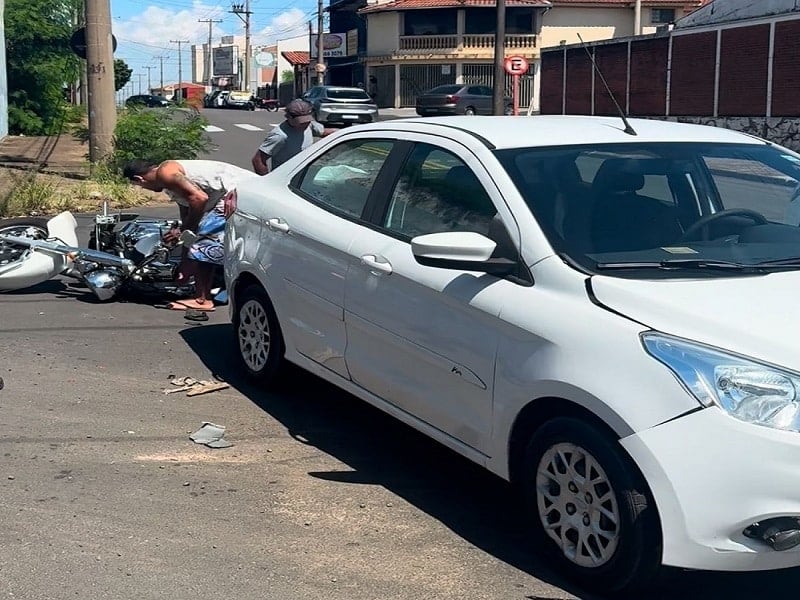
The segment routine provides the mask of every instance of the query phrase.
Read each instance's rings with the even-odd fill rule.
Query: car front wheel
[[[525,457],[522,485],[536,547],[560,570],[579,584],[596,591],[630,592],[647,586],[657,574],[660,565],[662,543],[657,509],[642,475],[614,439],[582,420],[558,417],[551,420],[538,429],[528,445]]]
[[[278,321],[273,306],[263,289],[254,285],[245,289],[236,299],[236,306],[233,322],[236,339],[236,345],[241,362],[248,376],[263,383],[269,383],[275,379],[283,363],[284,345]]]

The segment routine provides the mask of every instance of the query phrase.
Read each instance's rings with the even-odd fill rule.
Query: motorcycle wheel
[[[47,219],[30,217],[26,218],[17,218],[0,220],[0,235],[10,235],[18,237],[26,237],[34,239],[45,239],[48,237],[47,224]],[[0,242],[0,266],[13,262],[19,259],[26,250],[26,247]]]

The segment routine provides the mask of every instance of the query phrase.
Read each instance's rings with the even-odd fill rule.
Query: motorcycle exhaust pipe
[[[130,270],[134,267],[134,263],[130,260],[108,253],[71,246],[46,240],[36,240],[29,238],[6,235],[0,235],[0,241],[30,248],[33,251],[45,252],[61,254],[70,257],[73,261],[78,260],[85,260],[97,263],[106,266],[112,266]]]

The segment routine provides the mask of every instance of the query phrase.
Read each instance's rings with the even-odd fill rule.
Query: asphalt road
[[[190,325],[177,313],[134,302],[99,304],[70,280],[54,280],[29,291],[0,295],[0,457],[0,597],[42,600],[77,598],[121,600],[195,600],[199,597],[222,597],[240,600],[451,600],[455,599],[544,600],[590,597],[552,574],[531,555],[514,498],[506,484],[376,410],[304,372],[292,370],[276,390],[257,389],[241,378],[231,348],[231,330],[225,309],[218,309],[206,324]],[[782,594],[800,584],[799,570],[751,575],[668,572],[662,585],[646,597],[653,600],[748,599]],[[170,375],[210,379],[215,373],[232,388],[204,396],[163,395]],[[188,438],[205,420],[224,425],[233,448],[214,450],[193,444]],[[173,207],[148,209],[150,215],[174,216]]]

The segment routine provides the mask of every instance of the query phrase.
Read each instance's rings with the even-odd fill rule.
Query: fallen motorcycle
[[[192,232],[184,231],[177,245],[168,245],[163,240],[164,234],[180,223],[166,219],[142,218],[135,214],[110,214],[106,204],[102,213],[95,216],[88,248],[79,247],[76,233],[77,223],[71,212],[63,212],[50,219],[30,218],[0,220],[0,292],[24,289],[46,281],[60,274],[76,278],[84,282],[99,300],[107,301],[128,293],[168,295],[187,297],[193,293],[193,283],[178,282],[178,271],[181,255],[181,245],[191,243],[196,237]]]

